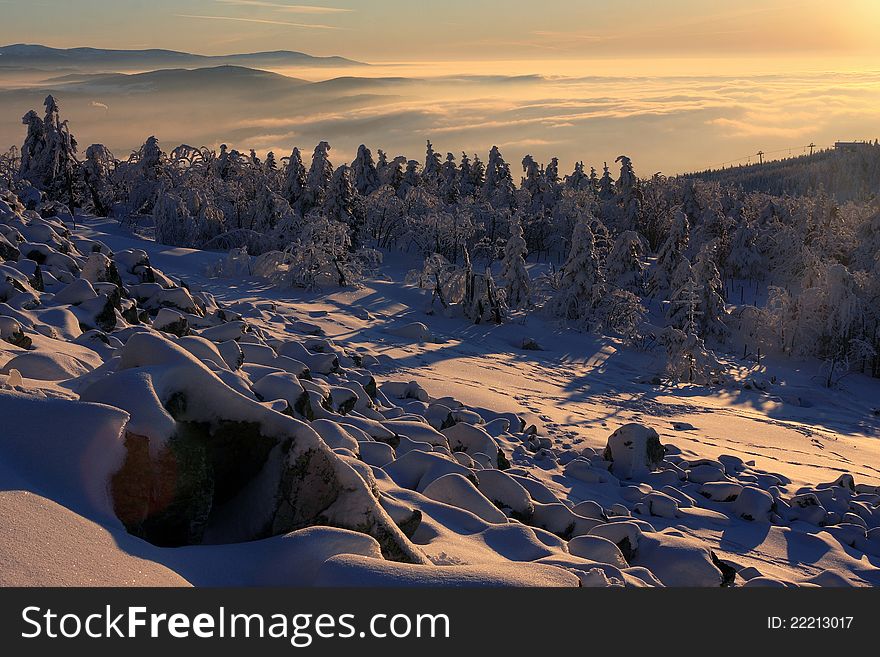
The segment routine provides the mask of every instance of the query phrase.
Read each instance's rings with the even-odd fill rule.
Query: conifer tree
[[[508,307],[516,309],[530,305],[531,285],[529,275],[525,265],[525,258],[527,254],[527,249],[519,216],[515,216],[511,223],[511,235],[504,248],[504,254],[501,264],[501,279],[506,293],[505,297]]]

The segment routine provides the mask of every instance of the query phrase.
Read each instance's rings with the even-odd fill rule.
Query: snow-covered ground
[[[59,222],[8,212],[2,221],[22,234],[20,259],[2,264],[7,287],[0,318],[0,584],[121,585],[679,585],[880,584],[880,381],[853,374],[838,391],[819,386],[816,365],[774,361],[722,388],[652,384],[653,356],[595,336],[558,327],[535,315],[495,327],[425,313],[426,293],[402,282],[412,263],[395,256],[361,288],[322,294],[272,288],[253,280],[209,277],[221,254],[162,246],[127,233],[115,221],[84,218],[68,238]],[[45,292],[33,291],[26,255],[42,249]],[[108,302],[118,288],[126,292],[107,322]],[[111,261],[121,277],[120,287],[107,280]],[[542,350],[521,349],[525,338],[536,339]]]

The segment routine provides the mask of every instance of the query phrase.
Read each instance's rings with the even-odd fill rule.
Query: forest
[[[322,140],[311,152],[294,147],[289,154],[243,152],[226,147],[165,146],[150,136],[138,150],[121,159],[100,144],[80,146],[52,95],[41,114],[31,110],[22,119],[27,132],[21,148],[12,148],[0,158],[0,181],[31,207],[74,221],[77,212],[111,217],[162,244],[227,253],[215,274],[263,278],[280,287],[311,289],[356,286],[393,253],[404,253],[425,259],[422,267],[411,271],[407,281],[431,291],[431,311],[477,323],[520,321],[525,314],[540,313],[578,329],[614,337],[639,348],[665,350],[669,380],[714,383],[726,377],[718,353],[759,362],[763,353],[821,360],[823,385],[834,387],[851,371],[880,376],[880,221],[876,193],[880,186],[880,145],[868,142],[853,150],[837,149],[779,162],[689,175],[640,177],[628,155],[596,168],[579,161],[565,174],[556,158],[541,164],[528,155],[519,163],[508,163],[496,146],[482,159],[478,154],[440,154],[429,140],[423,160],[361,147],[352,163],[332,163],[330,144]],[[0,234],[0,250],[15,250],[15,240]]]

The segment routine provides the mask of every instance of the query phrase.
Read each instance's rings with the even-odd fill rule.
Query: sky
[[[705,0],[554,0],[548,3],[531,0],[445,0],[437,3],[418,0],[303,0],[304,5],[289,0],[9,0],[0,0],[0,43],[38,42],[55,47],[163,48],[211,54],[245,51],[292,49],[319,55],[340,55],[368,61],[495,60],[623,58],[678,58],[759,57],[767,55],[809,61],[830,57],[866,58],[879,53],[880,4],[875,0],[743,0],[737,2]]]

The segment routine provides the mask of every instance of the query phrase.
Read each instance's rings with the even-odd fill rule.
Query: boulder
[[[604,453],[604,460],[611,462],[611,472],[620,479],[633,479],[644,475],[656,469],[662,461],[665,454],[665,448],[660,442],[658,433],[652,428],[639,424],[631,423],[618,428],[609,438]]]

